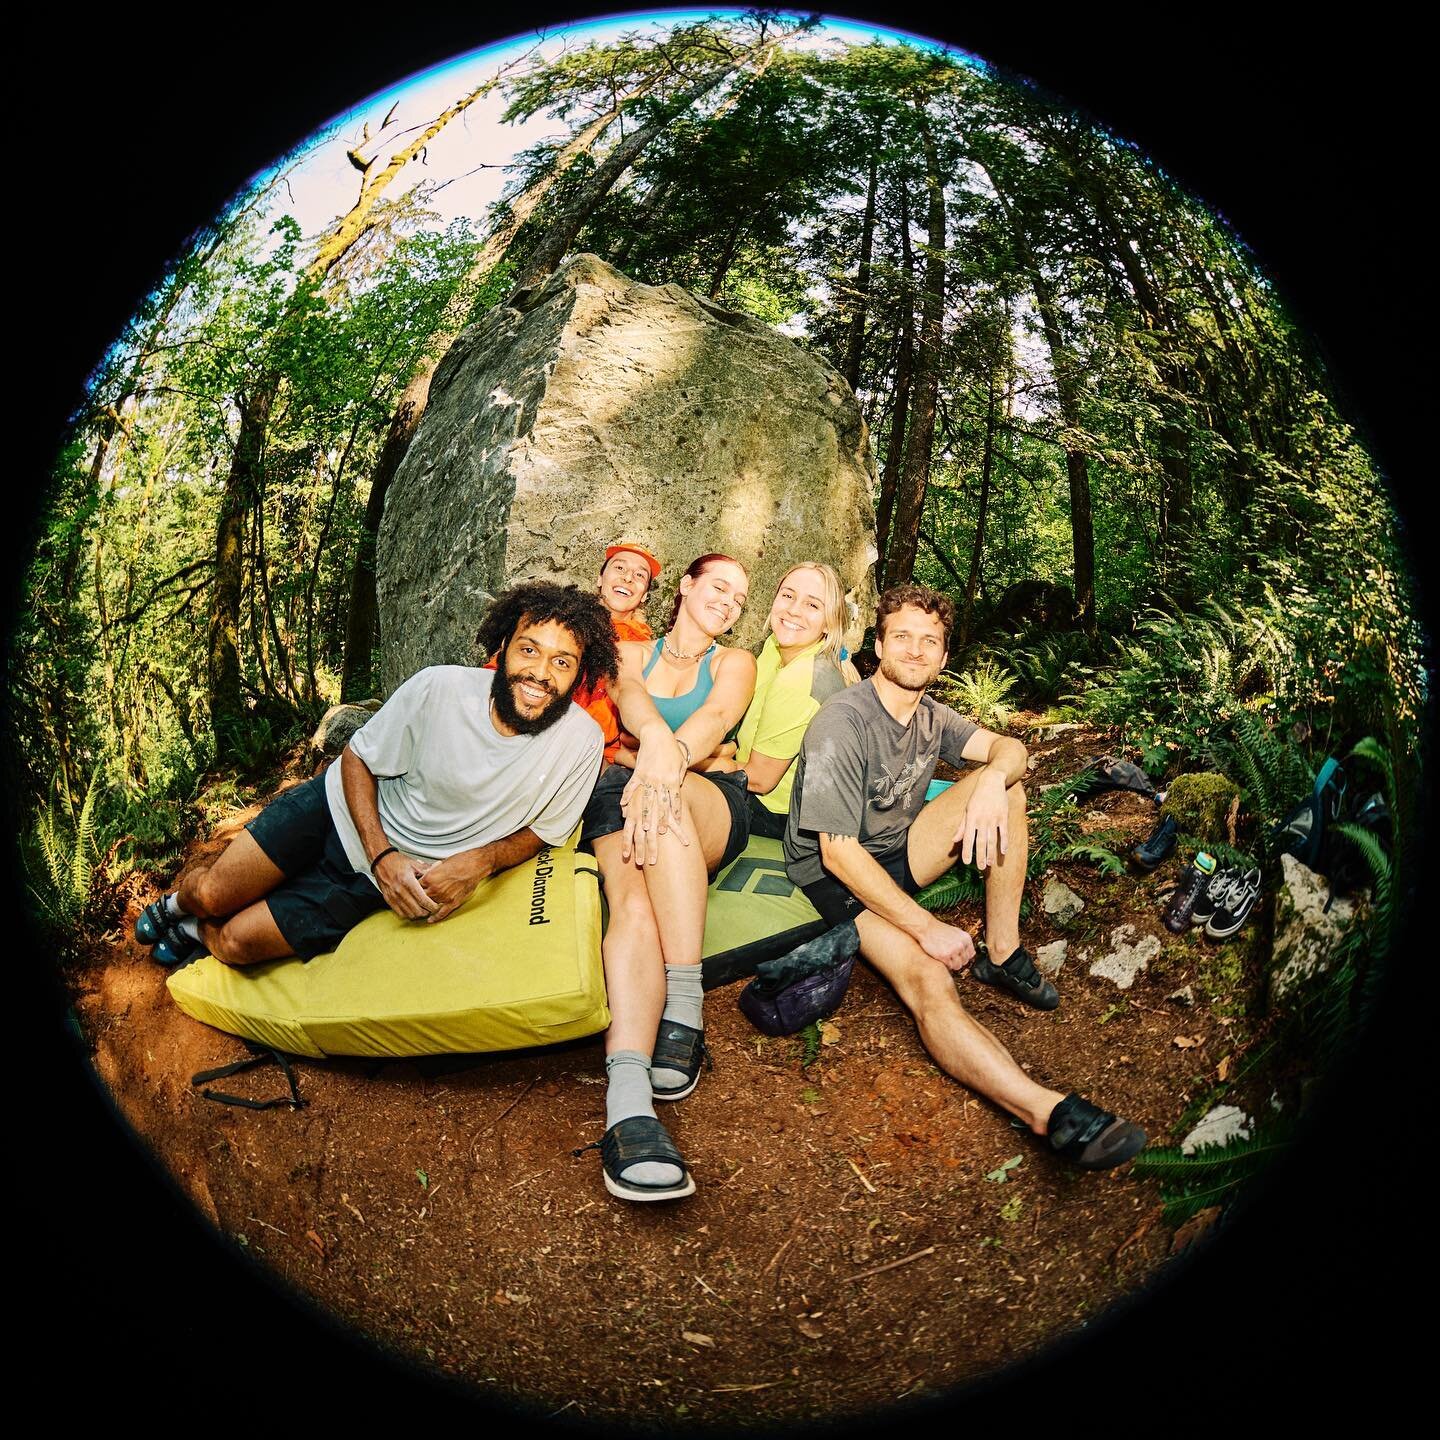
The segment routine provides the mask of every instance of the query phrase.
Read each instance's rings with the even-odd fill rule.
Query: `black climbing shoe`
[[[985,953],[977,953],[969,971],[973,978],[1006,991],[1032,1007],[1047,1011],[1058,1007],[1060,998],[1056,987],[1037,970],[1028,951],[1022,945],[1001,965],[995,965]]]
[[[1147,838],[1132,849],[1131,857],[1139,867],[1147,871],[1155,869],[1175,851],[1178,835],[1178,827],[1173,817],[1165,816],[1155,827]]]
[[[1137,1125],[1118,1119],[1113,1113],[1104,1111],[1072,1092],[1056,1105],[1049,1118],[1047,1136],[1050,1146],[1063,1158],[1083,1169],[1100,1169],[1113,1167],[1131,1159],[1144,1147],[1147,1139],[1145,1131]]]

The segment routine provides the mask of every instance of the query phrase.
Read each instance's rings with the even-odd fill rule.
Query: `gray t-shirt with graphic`
[[[503,736],[494,728],[489,703],[496,672],[464,666],[437,666],[423,669],[400,685],[378,712],[351,739],[350,748],[376,777],[379,816],[388,840],[406,855],[437,861],[529,828],[547,845],[564,841],[578,824],[599,772],[604,740],[599,724],[581,708],[571,703],[557,722],[538,734]],[[326,792],[331,814],[347,856],[356,871],[369,874],[369,862],[346,804],[339,762],[327,770]]]
[[[978,726],[926,695],[906,726],[896,721],[883,706],[872,682],[867,680],[827,699],[810,723],[801,748],[783,845],[789,878],[799,886],[816,882],[826,873],[819,855],[819,835],[856,836],[871,854],[880,855],[900,845],[920,811],[938,758],[957,768],[964,763],[963,748]]]

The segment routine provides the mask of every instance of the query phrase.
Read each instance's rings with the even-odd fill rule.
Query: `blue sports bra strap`
[[[660,657],[665,637],[663,635],[655,640],[651,656],[642,671],[642,677],[647,677],[658,661]]]

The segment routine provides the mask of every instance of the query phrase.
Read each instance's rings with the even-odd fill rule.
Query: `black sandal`
[[[686,1084],[680,1087],[664,1090],[655,1087],[652,1079],[652,1095],[656,1100],[677,1101],[691,1094],[698,1084],[702,1059],[707,1069],[713,1070],[713,1061],[704,1040],[704,1031],[676,1022],[662,1019],[651,1058],[651,1069],[663,1068],[677,1071],[686,1076]]]
[[[1047,1132],[1049,1144],[1059,1155],[1083,1169],[1100,1169],[1113,1167],[1131,1159],[1146,1145],[1146,1132],[1138,1125],[1118,1119],[1113,1113],[1104,1111],[1072,1092],[1056,1106],[1049,1117]]]
[[[600,1140],[571,1151],[576,1157],[591,1149],[600,1149],[604,1183],[610,1194],[626,1200],[645,1202],[685,1197],[695,1193],[696,1186],[680,1153],[662,1123],[651,1115],[630,1116],[612,1126]],[[676,1166],[681,1172],[681,1181],[664,1186],[624,1180],[621,1174],[634,1165],[646,1162],[664,1163]]]

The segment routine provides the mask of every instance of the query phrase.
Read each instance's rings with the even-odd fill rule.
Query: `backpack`
[[[1289,854],[1310,870],[1322,869],[1322,856],[1327,852],[1326,839],[1330,823],[1339,818],[1346,790],[1345,776],[1337,760],[1328,757],[1315,778],[1311,793],[1283,819],[1273,832],[1277,855]]]

